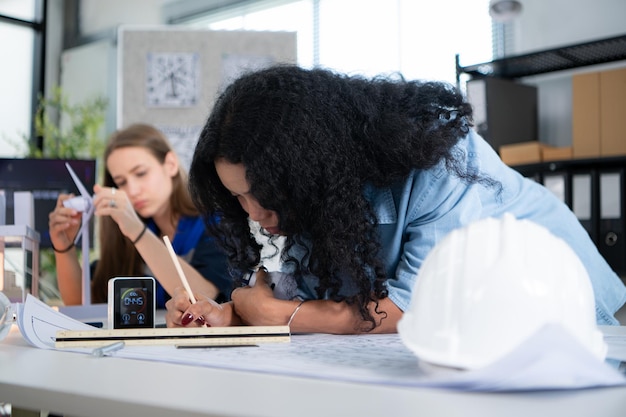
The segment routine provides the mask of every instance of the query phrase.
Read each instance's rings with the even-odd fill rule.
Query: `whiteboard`
[[[188,170],[199,134],[220,91],[241,72],[278,63],[296,63],[297,53],[296,32],[220,31],[166,27],[146,28],[121,26],[118,35],[118,58],[117,127],[122,128],[134,123],[149,123],[163,131],[172,144],[184,167]]]

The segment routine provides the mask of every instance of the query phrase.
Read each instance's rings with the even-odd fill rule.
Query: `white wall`
[[[109,104],[107,109],[103,137],[115,130],[115,108],[117,92],[117,49],[113,40],[105,39],[63,51],[60,66],[60,84],[72,104],[76,104],[91,101],[99,96],[106,98]]]
[[[626,34],[626,0],[519,0],[522,4],[523,12],[515,22],[515,41],[514,46],[516,54],[524,53],[615,36]]]
[[[83,35],[92,35],[113,29],[122,24],[130,24],[151,25],[163,23],[161,10],[163,4],[172,0],[108,0],[104,1],[100,0],[80,0],[80,30]]]
[[[131,1],[119,0],[81,0],[79,8],[80,16],[80,36],[98,39],[93,42],[60,52],[58,59],[59,66],[52,66],[51,72],[57,72],[48,77],[56,80],[54,84],[61,85],[72,103],[76,103],[99,96],[106,97],[109,103],[106,118],[104,136],[107,136],[117,128],[116,113],[117,89],[117,30],[120,25],[131,24],[154,26],[162,24],[161,6],[169,0],[135,0]]]

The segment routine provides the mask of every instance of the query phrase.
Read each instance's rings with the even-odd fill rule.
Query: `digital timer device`
[[[108,329],[116,329],[154,328],[155,312],[155,281],[153,277],[116,277],[109,280],[108,285]]]

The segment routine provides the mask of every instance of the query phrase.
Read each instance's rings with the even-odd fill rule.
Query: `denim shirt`
[[[525,178],[516,171],[504,164],[492,148],[473,130],[456,147],[465,154],[468,168],[473,169],[501,183],[502,189],[476,183],[468,185],[456,176],[449,174],[442,163],[428,170],[415,170],[408,179],[389,188],[379,189],[369,188],[365,190],[365,195],[374,207],[378,219],[382,253],[388,277],[395,278],[387,281],[390,299],[403,311],[407,311],[418,272],[426,256],[435,245],[452,230],[486,217],[499,217],[508,211],[519,219],[528,219],[546,227],[555,235],[565,240],[580,258],[588,271],[595,295],[597,323],[603,325],[619,325],[613,314],[626,302],[626,287],[604,259],[572,211],[549,190],[532,180]]]
[[[376,213],[381,247],[381,253],[388,279],[386,283],[390,299],[404,312],[408,309],[418,273],[424,260],[433,247],[451,231],[487,217],[500,217],[507,212],[519,219],[528,219],[543,226],[568,243],[582,261],[590,277],[595,296],[596,322],[601,325],[619,325],[613,314],[626,302],[626,287],[604,259],[572,211],[550,191],[540,184],[523,176],[503,163],[495,151],[475,132],[471,131],[456,147],[464,155],[468,170],[477,172],[499,182],[501,187],[484,185],[477,183],[468,184],[446,170],[443,162],[428,170],[415,170],[406,180],[385,188],[366,187],[364,194]],[[316,299],[317,277],[306,275],[299,285],[288,279],[291,271],[283,265],[281,269],[283,274],[275,276],[280,282],[282,298]],[[306,250],[302,248],[292,248],[292,256],[302,259]],[[346,293],[350,293],[350,289],[344,289]]]

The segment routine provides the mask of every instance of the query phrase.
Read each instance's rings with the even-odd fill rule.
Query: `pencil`
[[[183,271],[177,256],[172,246],[168,236],[164,236],[163,239],[165,243],[171,258],[175,266],[181,281],[182,281],[183,285],[189,296],[189,298],[192,304],[196,304],[196,300],[193,294],[190,286]]]

